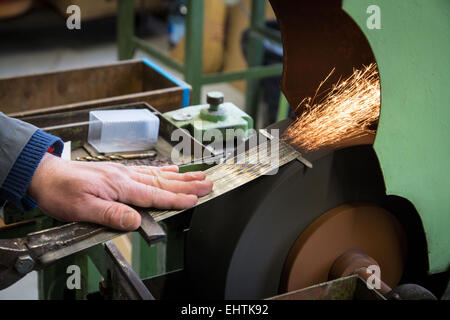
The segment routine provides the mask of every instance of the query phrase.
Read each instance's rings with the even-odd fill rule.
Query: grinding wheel
[[[382,176],[376,156],[371,146],[357,146],[330,152],[313,161],[314,169],[308,169],[295,160],[280,168],[277,175],[261,177],[195,209],[185,244],[185,270],[193,296],[215,299],[258,299],[270,297],[280,293],[280,282],[284,266],[290,250],[299,236],[320,216],[330,210],[344,204],[357,202],[378,205],[386,198]]]
[[[355,204],[344,204],[327,212],[314,221],[296,240],[287,257],[282,276],[281,289],[287,292],[307,287],[319,283],[329,281],[330,270],[337,258],[351,250],[357,250],[369,255],[380,268],[381,272],[381,279],[389,286],[393,288],[397,285],[402,275],[405,264],[406,254],[406,242],[404,230],[395,217],[390,212],[378,206],[359,203]]]

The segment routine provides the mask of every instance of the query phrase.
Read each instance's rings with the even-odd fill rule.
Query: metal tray
[[[149,59],[145,59],[121,62],[100,66],[67,70],[4,78],[0,78],[0,111],[12,117],[18,117],[47,114],[64,111],[75,110],[126,103],[143,102],[148,103],[161,112],[171,111],[188,105],[190,97],[190,86],[168,73]]]

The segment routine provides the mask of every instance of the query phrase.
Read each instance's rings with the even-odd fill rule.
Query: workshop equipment
[[[224,102],[224,95],[220,92],[209,92],[207,95],[207,104],[187,107],[180,110],[171,111],[163,114],[167,119],[177,127],[188,130],[192,136],[201,141],[208,141],[213,138],[214,142],[220,143],[236,139],[243,141],[248,137],[250,129],[253,129],[253,119],[247,114],[232,103]],[[212,137],[207,137],[206,133],[210,134],[214,130],[218,130],[222,134]]]
[[[247,150],[243,155],[239,154],[233,157],[224,160],[220,163],[204,171],[207,179],[214,182],[214,190],[209,194],[199,199],[197,206],[209,201],[251,181],[262,176],[270,173],[295,159],[307,166],[308,162],[304,160],[301,154],[288,144],[274,138],[270,141],[265,143],[263,142],[254,147]],[[148,210],[149,213],[157,222],[178,214],[186,210]],[[262,129],[259,133],[263,136],[268,135]]]
[[[447,286],[450,258],[448,229],[450,224],[448,191],[450,187],[448,175],[450,159],[445,137],[450,136],[447,120],[449,94],[445,86],[449,82],[448,41],[450,9],[443,0],[425,4],[419,1],[377,1],[381,11],[382,29],[369,30],[367,10],[373,2],[347,0],[322,3],[306,1],[276,1],[271,2],[280,24],[284,47],[284,70],[282,88],[291,105],[296,106],[304,97],[313,96],[320,83],[335,69],[323,91],[328,90],[340,77],[345,78],[353,74],[353,69],[376,62],[381,80],[381,116],[373,149],[373,136],[368,135],[302,154],[315,166],[309,170],[296,160],[281,167],[277,175],[261,177],[195,209],[186,235],[184,277],[188,279],[186,286],[200,298],[260,299],[322,283],[333,278],[332,267],[344,253],[359,249],[379,266],[384,284],[380,290],[384,298],[395,296],[386,292],[385,285],[397,292],[397,284],[410,282],[422,284],[439,296]],[[268,127],[284,130],[291,122],[285,121]],[[432,47],[441,49],[437,52],[425,51]]]
[[[126,233],[93,224],[75,222],[45,230],[27,234],[25,238],[0,239],[0,290],[6,288],[20,279],[33,270],[41,270],[51,264],[56,262],[61,259],[83,250],[113,239]],[[143,221],[139,229],[140,233],[149,244],[153,244],[165,237],[165,233],[150,215],[143,213],[141,217]]]
[[[99,281],[103,278],[109,283],[110,277],[114,278],[114,290],[105,295],[109,297],[134,297],[133,290],[143,286],[139,278],[124,260],[123,256],[110,253],[116,250],[114,244],[108,242],[104,247],[102,243],[125,234],[124,232],[109,229],[101,226],[84,223],[61,224],[42,214],[38,208],[32,212],[19,214],[13,206],[6,204],[2,217],[6,224],[0,228],[0,290],[14,283],[33,270],[39,270],[39,297],[44,298],[62,298],[67,292],[65,283],[66,267],[73,264],[80,266],[83,274],[83,290],[77,291],[76,297],[84,299],[88,293],[97,290]],[[22,119],[60,137],[65,141],[71,141],[73,158],[83,160],[108,158],[114,161],[132,161],[137,158],[147,162],[140,165],[155,165],[156,161],[167,159],[160,165],[168,165],[172,154],[179,152],[176,146],[176,141],[171,141],[169,129],[174,127],[157,110],[144,103],[132,104],[56,113],[38,116],[26,117]],[[124,109],[146,109],[159,118],[160,126],[158,141],[154,150],[148,150],[142,154],[94,155],[91,148],[86,148],[89,124],[89,113],[93,110],[121,110]],[[138,231],[139,237],[147,247],[165,240],[166,234],[162,227],[143,208],[135,208],[142,216],[142,223]],[[183,138],[191,141],[192,148],[205,148],[182,130]],[[181,155],[176,158],[180,164],[192,162],[192,157]],[[138,294],[136,298],[149,297],[149,293],[142,295]],[[127,288],[126,293],[115,291],[121,288]],[[134,251],[136,255],[140,256],[140,250],[136,247]]]
[[[450,257],[448,200],[449,178],[444,173],[450,170],[445,137],[450,136],[446,104],[450,98],[445,86],[449,79],[446,36],[449,32],[450,12],[446,2],[439,0],[425,4],[419,1],[380,1],[382,29],[367,29],[368,8],[373,2],[357,0],[317,2],[271,0],[279,22],[284,44],[284,70],[282,89],[293,107],[305,97],[312,96],[323,79],[335,68],[324,90],[339,79],[349,77],[355,68],[377,62],[381,88],[381,114],[374,146],[374,135],[361,136],[309,151],[297,149],[285,141],[279,141],[271,132],[277,128],[281,135],[294,120],[288,119],[258,131],[258,144],[243,151],[244,158],[252,160],[258,155],[256,163],[239,163],[239,154],[213,156],[213,163],[207,163],[206,175],[217,184],[212,193],[202,198],[194,209],[180,211],[145,209],[145,213],[164,225],[167,236],[165,252],[151,256],[165,265],[151,277],[143,280],[138,278],[107,243],[108,256],[116,271],[112,276],[106,272],[98,295],[105,297],[137,298],[270,299],[433,299],[440,296],[447,285]],[[186,171],[197,169],[205,164],[191,157],[179,170]],[[161,115],[165,133],[173,132],[175,122]],[[97,253],[95,261],[100,270],[105,257]],[[214,114],[218,103],[201,108]],[[272,147],[260,157],[264,141]],[[430,55],[423,48],[441,48]],[[87,250],[95,258],[97,246]],[[371,279],[380,286],[368,289]]]

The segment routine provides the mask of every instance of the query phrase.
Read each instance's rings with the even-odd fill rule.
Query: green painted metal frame
[[[450,150],[449,146],[450,130],[449,120],[450,116],[450,91],[448,87],[450,82],[450,41],[450,4],[448,0],[434,0],[430,1],[414,0],[345,0],[342,7],[355,21],[367,37],[377,62],[380,75],[381,91],[381,114],[374,146],[383,172],[387,194],[397,195],[407,199],[415,206],[421,218],[427,241],[430,273],[444,272],[450,268],[450,174]],[[368,29],[366,22],[370,15],[368,9],[370,5],[378,5],[381,16],[381,29]]]
[[[289,114],[290,106],[290,105],[285,96],[282,92],[280,94],[280,98],[278,110],[277,115],[277,122],[281,121],[287,118]]]
[[[263,51],[263,40],[267,39],[271,41],[281,42],[281,34],[265,27],[265,1],[252,0],[252,9],[250,27],[248,51],[248,69],[240,71],[219,73],[205,75],[201,73],[203,56],[203,33],[197,30],[203,30],[204,14],[204,0],[187,0],[188,12],[186,22],[186,40],[185,55],[187,63],[183,65],[175,61],[160,50],[150,45],[134,35],[134,29],[133,0],[118,0],[118,49],[119,59],[131,59],[136,49],[141,50],[173,69],[184,74],[185,81],[192,86],[191,99],[191,105],[200,104],[202,86],[208,84],[241,80],[247,79],[246,104],[246,111],[256,120],[259,113],[257,109],[260,83],[260,79],[281,75],[283,67],[282,63],[262,67]]]

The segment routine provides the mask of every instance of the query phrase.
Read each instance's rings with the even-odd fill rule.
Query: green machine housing
[[[177,127],[188,130],[193,137],[200,141],[213,141],[221,146],[224,142],[237,139],[242,141],[247,138],[253,128],[253,119],[246,113],[232,103],[224,102],[224,95],[220,92],[215,91],[207,93],[207,104],[186,107],[181,109],[165,113],[162,115]]]
[[[381,112],[378,130],[374,145],[384,176],[387,194],[394,194],[408,199],[416,208],[421,218],[427,242],[430,273],[445,272],[450,266],[450,174],[450,152],[449,141],[450,135],[449,110],[450,92],[448,86],[450,82],[450,41],[450,4],[447,0],[417,1],[377,1],[381,16],[381,29],[375,30],[368,29],[367,22],[370,14],[363,15],[357,14],[370,7],[371,1],[344,1],[343,9],[353,17],[366,36],[372,48],[379,68],[381,87]]]
[[[314,95],[314,90],[334,67],[336,77],[350,75],[354,69],[373,62],[377,62],[381,87],[381,112],[374,145],[383,175],[387,195],[394,195],[407,200],[413,205],[418,214],[425,239],[425,250],[414,247],[407,250],[423,250],[427,258],[428,272],[432,274],[447,271],[450,266],[450,149],[449,145],[450,133],[450,87],[450,2],[446,0],[379,0],[295,1],[270,1],[280,23],[284,48],[284,66],[282,89],[291,105],[296,105],[302,98]],[[337,79],[332,76],[327,83],[335,83]]]

